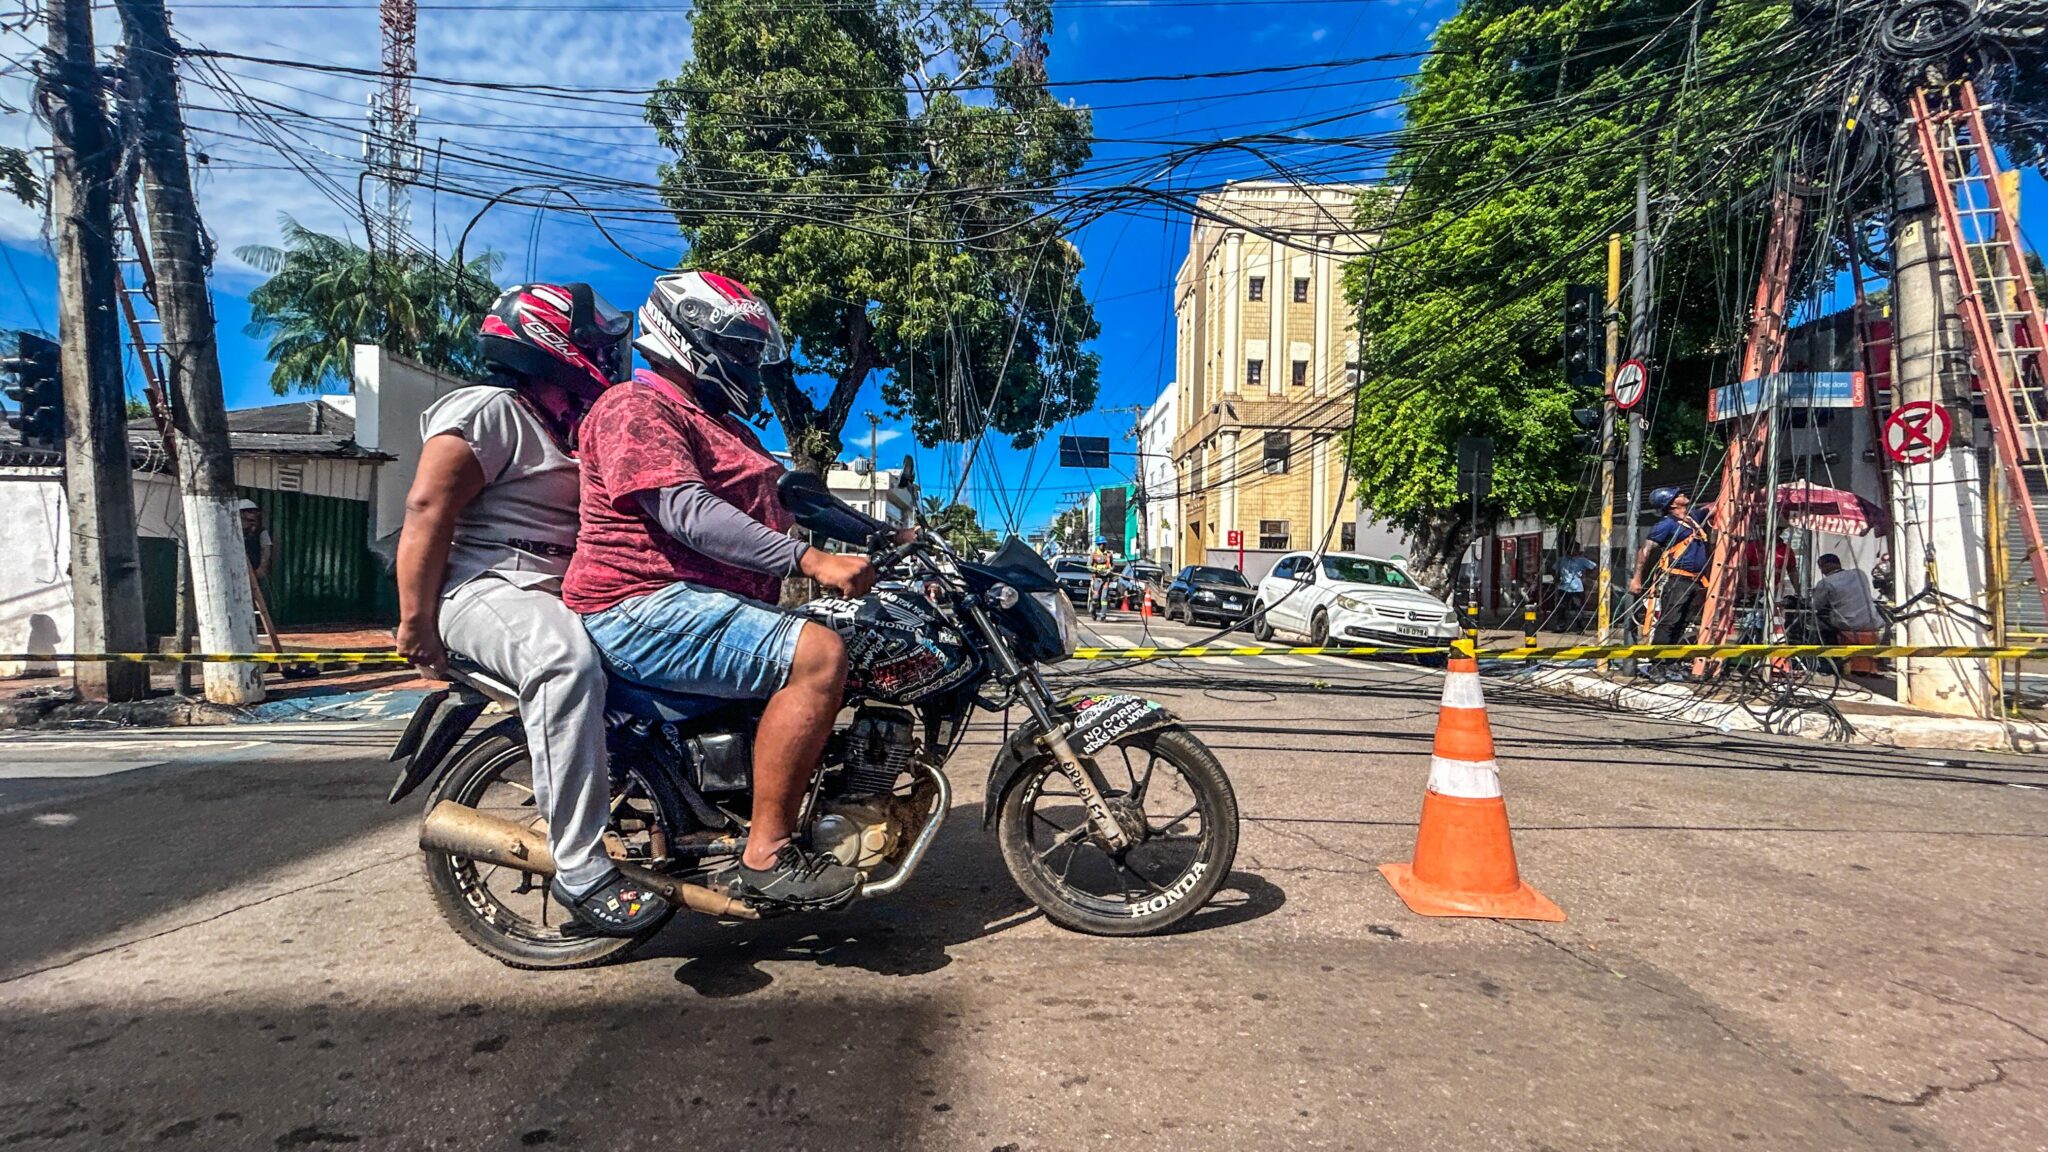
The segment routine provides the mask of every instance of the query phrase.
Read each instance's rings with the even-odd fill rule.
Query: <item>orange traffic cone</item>
[[[1567,918],[1559,907],[1520,879],[1475,657],[1469,641],[1458,641],[1450,657],[1413,861],[1381,865],[1380,871],[1411,911],[1426,916],[1457,916],[1556,921]]]
[[[1149,621],[1154,612],[1154,602],[1151,590],[1148,586],[1144,591],[1141,606],[1141,618]]]

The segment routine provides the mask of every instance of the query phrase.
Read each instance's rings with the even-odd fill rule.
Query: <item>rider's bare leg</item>
[[[848,663],[844,644],[836,631],[808,621],[801,628],[786,684],[767,701],[754,739],[752,817],[742,862],[749,868],[766,869],[772,866],[776,855],[793,837],[804,795],[819,764],[825,742],[841,702]]]

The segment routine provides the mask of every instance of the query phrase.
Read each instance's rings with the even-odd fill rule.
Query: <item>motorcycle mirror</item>
[[[912,455],[906,453],[900,472],[900,484],[906,487],[914,486],[916,480],[914,459]]]
[[[887,525],[852,508],[831,494],[824,481],[816,474],[792,471],[784,474],[777,484],[777,498],[799,525],[820,536],[855,546],[866,547],[876,533],[888,531]]]

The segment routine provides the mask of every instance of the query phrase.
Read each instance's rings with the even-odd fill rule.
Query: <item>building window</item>
[[[1275,431],[1264,434],[1263,453],[1264,471],[1270,474],[1285,473],[1289,470],[1290,444],[1290,434],[1285,431]]]
[[[1293,282],[1293,299],[1295,303],[1308,303],[1310,299],[1310,279],[1301,277],[1296,277]]]
[[[1296,388],[1303,388],[1307,385],[1309,363],[1304,360],[1294,360],[1292,364],[1292,386]]]
[[[1343,522],[1340,527],[1340,550],[1348,552],[1356,550],[1356,522]]]
[[[1290,539],[1288,531],[1288,522],[1283,520],[1260,520],[1259,525],[1259,549],[1264,550],[1287,550],[1290,546]]]
[[[1264,300],[1265,278],[1258,276],[1249,277],[1248,288],[1248,300],[1253,301],[1260,301]]]
[[[1256,359],[1248,359],[1246,363],[1246,387],[1255,388],[1261,385],[1263,374],[1263,361]]]

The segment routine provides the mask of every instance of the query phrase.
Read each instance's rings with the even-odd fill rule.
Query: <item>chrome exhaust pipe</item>
[[[552,876],[555,870],[544,821],[524,824],[491,815],[446,799],[430,810],[422,825],[419,842],[423,850],[436,851],[543,876]],[[757,919],[760,913],[742,902],[704,886],[681,881],[623,861],[614,861],[621,874],[694,911],[724,918]]]
[[[889,877],[879,882],[865,883],[858,893],[861,898],[887,895],[902,887],[917,868],[933,843],[950,810],[951,802],[950,784],[943,772],[936,770],[927,764],[920,763],[920,767],[936,786],[931,814],[924,823],[901,863]]]

